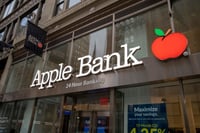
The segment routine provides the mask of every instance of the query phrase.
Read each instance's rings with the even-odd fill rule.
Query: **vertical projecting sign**
[[[41,56],[43,52],[43,50],[45,47],[44,42],[45,44],[46,35],[46,31],[45,31],[36,25],[32,23],[29,21],[28,20],[28,25],[27,30],[25,43],[24,47],[37,55]]]

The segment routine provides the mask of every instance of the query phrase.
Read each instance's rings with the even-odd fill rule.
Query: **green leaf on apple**
[[[165,34],[162,29],[156,28],[155,27],[154,31],[157,36],[165,36]]]

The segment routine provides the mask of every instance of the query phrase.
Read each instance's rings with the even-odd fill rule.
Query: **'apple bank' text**
[[[110,71],[128,67],[137,65],[142,64],[143,64],[143,62],[138,60],[134,57],[135,52],[140,49],[140,46],[135,47],[131,48],[128,49],[128,48],[127,44],[121,45],[121,48],[123,48],[124,52],[123,64],[121,64],[121,57],[119,53],[117,52],[113,53],[109,55],[105,55],[102,57],[97,57],[93,59],[93,57],[89,55],[88,55],[78,58],[78,61],[80,62],[80,66],[79,73],[75,76],[78,78],[89,75],[90,74],[96,74]],[[65,81],[70,79],[72,77],[73,67],[69,65],[68,66],[64,66],[63,63],[60,63],[59,65],[59,69],[54,69],[49,71],[43,72],[42,72],[39,70],[38,69],[30,86],[30,87],[34,87],[39,86],[39,88],[37,89],[51,88],[53,83],[65,80]],[[113,67],[110,65],[112,57],[116,59],[116,65]]]

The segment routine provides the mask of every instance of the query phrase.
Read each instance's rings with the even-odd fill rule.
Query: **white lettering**
[[[57,80],[59,72],[57,69],[53,69],[55,70],[49,71],[50,75],[49,81],[47,82],[49,82],[47,87],[46,85],[46,88],[51,88],[52,87],[52,83],[53,83]],[[54,78],[53,79],[53,77],[54,77]]]
[[[113,70],[114,69],[115,70],[132,66],[138,65],[144,63],[141,61],[137,60],[135,56],[134,55],[140,48],[140,46],[128,49],[128,48],[127,44],[122,45],[120,47],[124,49],[124,60],[122,65],[121,60],[122,59],[119,53],[116,52],[109,55],[105,55],[102,57],[97,57],[93,59],[92,56],[88,55],[78,58],[78,61],[80,61],[80,67],[79,72],[76,76],[77,78],[89,75],[90,73],[95,74],[96,74]],[[42,72],[42,74],[40,70],[37,71],[35,76],[30,87],[40,86],[39,87],[38,89],[50,88],[53,87],[53,83],[65,80],[69,80],[72,76],[73,68],[72,66],[65,66],[65,68],[63,63],[60,63],[59,65],[59,69],[54,69],[50,71]],[[116,59],[116,63],[114,67],[111,66],[112,63],[113,65],[112,59]],[[67,88],[69,87],[76,86],[76,84],[67,84],[66,87]]]
[[[73,75],[71,74],[73,69],[71,66],[67,66],[63,69],[62,73],[63,71],[62,76],[63,81],[64,80],[67,80]]]
[[[32,80],[32,85],[31,83],[30,87],[34,87],[40,85],[41,75],[41,71],[39,69],[36,73],[36,74],[33,81]],[[37,80],[37,84],[35,83]]]
[[[29,41],[34,44],[37,45],[39,41],[38,39],[31,35],[28,36],[28,41]]]
[[[105,55],[104,58],[106,61],[106,68],[101,72],[111,71],[112,69],[112,67],[110,67],[110,63],[112,58],[115,57],[116,57],[116,60],[117,64],[115,65],[120,66],[120,54],[118,53],[113,53],[110,55]]]
[[[63,63],[60,63],[59,66],[60,66],[59,73],[59,79],[58,77],[57,81],[62,81],[62,76],[61,78],[62,75]]]
[[[71,66],[67,66],[63,68],[63,63],[60,63],[59,66],[59,70],[57,69],[53,69],[55,70],[47,71],[42,73],[40,72],[42,71],[38,70],[35,76],[31,85],[29,86],[32,87],[39,86],[38,90],[39,89],[43,89],[46,88],[44,87],[49,88],[53,87],[52,83],[58,82],[63,80],[67,80],[71,78],[73,69]],[[45,86],[46,85],[48,86]]]
[[[142,64],[143,62],[142,61],[138,61],[133,55],[136,51],[140,49],[140,46],[139,46],[132,48],[129,49],[130,52],[128,56],[128,48],[127,44],[125,44],[120,46],[123,48],[124,48],[124,65],[118,65],[115,67],[113,68],[115,69],[119,69],[131,66],[132,64],[132,66]],[[130,65],[129,61],[133,61]],[[129,60],[130,59],[132,60]]]
[[[96,58],[95,58],[92,63],[95,64],[92,68],[92,71],[91,69],[92,74],[96,74],[102,71],[103,67],[103,59],[100,57]]]
[[[41,77],[42,75],[41,80],[40,87],[37,89],[44,89],[44,86],[42,86],[46,84],[50,81],[49,80],[50,75],[48,71],[47,72],[41,73]]]
[[[79,74],[75,76],[77,77],[81,77],[89,75],[92,67],[90,63],[91,63],[92,59],[93,58],[89,55],[85,56],[77,59],[80,60],[80,65]],[[83,73],[83,70],[87,70],[82,68],[87,68],[88,71],[85,71],[85,73]],[[88,60],[87,62],[85,61]],[[83,63],[86,62],[85,64]]]

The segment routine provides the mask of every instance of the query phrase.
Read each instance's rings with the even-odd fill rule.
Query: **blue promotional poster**
[[[168,124],[166,110],[166,105],[165,103],[162,103],[158,104],[146,104],[132,105],[128,105],[128,133],[168,133]]]

